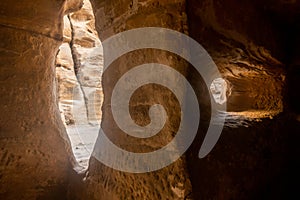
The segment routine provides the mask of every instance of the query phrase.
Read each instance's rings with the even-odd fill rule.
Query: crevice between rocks
[[[79,84],[79,87],[83,95],[84,104],[86,109],[86,115],[88,123],[89,121],[89,112],[88,103],[88,99],[84,90],[81,82],[79,76],[80,76],[79,72],[81,65],[81,64],[77,56],[77,54],[76,49],[74,45],[74,41],[75,35],[74,26],[71,18],[69,13],[67,16],[70,24],[71,32],[71,39],[69,43],[71,51],[72,58],[74,65],[74,69],[75,75]]]

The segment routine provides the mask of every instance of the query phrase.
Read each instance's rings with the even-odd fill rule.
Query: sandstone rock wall
[[[103,50],[95,28],[95,22],[92,8],[89,1],[85,0],[80,10],[67,14],[64,18],[64,41],[59,49],[56,60],[56,76],[58,83],[59,104],[61,112],[61,116],[66,126],[67,131],[71,141],[73,151],[76,159],[83,168],[87,168],[89,158],[96,140],[99,130],[101,118],[101,106],[103,97],[102,90],[101,81],[103,62]]]
[[[227,108],[229,112],[222,134],[213,151],[205,158],[200,160],[192,153],[200,147],[202,139],[198,136],[188,155],[194,198],[199,199],[235,199],[284,198],[292,193],[292,187],[286,177],[293,179],[293,174],[299,175],[293,168],[293,164],[299,163],[293,157],[298,150],[291,145],[290,139],[295,140],[294,130],[298,130],[295,125],[295,121],[290,119],[290,113],[284,112],[287,105],[287,62],[286,56],[290,54],[286,50],[287,40],[283,38],[293,37],[291,33],[281,26],[280,21],[287,23],[292,16],[298,16],[294,10],[299,5],[294,1],[285,2],[280,0],[271,2],[251,1],[195,1],[188,1],[187,10],[190,36],[194,38],[205,47],[212,57],[230,87],[231,93],[228,97]],[[285,173],[284,168],[292,169],[292,173]],[[295,28],[296,23],[290,23],[289,27]]]
[[[268,18],[266,12],[254,2],[246,1],[238,3],[231,1],[226,2],[216,1],[196,1],[189,1],[188,11],[190,35],[203,45],[211,55],[218,66],[223,76],[228,82],[231,88],[231,94],[228,98],[228,111],[243,111],[252,110],[269,111],[270,113],[280,113],[283,109],[283,91],[285,79],[284,65],[282,62],[284,55],[282,45],[279,41],[281,34]],[[260,84],[266,86],[261,88]],[[243,102],[242,106],[239,102]]]
[[[1,44],[1,65],[0,63],[1,97],[0,144],[1,148],[0,155],[1,159],[0,168],[0,199],[58,199],[66,195],[69,176],[72,170],[74,162],[68,138],[59,115],[55,82],[55,70],[54,66],[55,56],[62,39],[62,17],[66,9],[66,1],[51,1],[43,0],[37,1],[4,1],[0,2]],[[79,9],[75,7],[71,9]]]
[[[276,18],[269,18],[274,9],[271,5],[253,1],[234,2],[230,1],[191,1],[185,2],[155,1],[92,1],[96,18],[96,27],[101,39],[105,39],[114,34],[137,27],[152,26],[167,27],[190,35],[206,48],[216,63],[231,89],[231,93],[228,97],[228,111],[236,113],[228,113],[228,120],[219,141],[210,155],[203,159],[198,159],[197,154],[206,131],[204,121],[194,143],[186,155],[169,167],[159,171],[147,174],[135,175],[117,172],[104,166],[92,157],[90,163],[89,173],[87,177],[87,194],[88,198],[137,199],[149,198],[156,199],[180,199],[184,198],[207,199],[253,199],[261,197],[272,198],[285,194],[288,184],[284,178],[287,174],[281,170],[285,167],[291,168],[291,162],[296,161],[289,155],[292,150],[288,147],[290,134],[284,135],[285,125],[289,120],[288,114],[277,114],[284,111],[286,88],[286,67],[284,63],[286,55],[282,38],[284,34],[276,24]],[[125,149],[137,150],[127,146],[125,140],[116,126],[109,110],[110,96],[115,80],[133,66],[152,59],[172,66],[188,77],[194,77],[194,71],[187,67],[187,63],[177,58],[171,61],[169,53],[150,51],[129,53],[125,59],[121,58],[114,63],[115,72],[108,71],[104,73],[103,85],[105,96],[103,110],[104,117],[102,125],[109,135],[117,134],[109,138]],[[201,87],[196,90],[200,95],[203,84],[200,78],[195,78],[193,84]],[[155,101],[135,98],[136,100],[147,106]],[[148,124],[147,116],[139,116],[138,121],[142,124]],[[149,87],[140,92],[150,95],[153,88]],[[174,100],[170,100],[165,107],[170,106],[176,108]],[[284,192],[278,190],[271,192],[268,187],[277,188],[284,188]],[[206,107],[207,96],[202,95],[200,98]],[[167,95],[166,91],[159,90],[154,94]],[[294,122],[290,122],[290,130],[296,130]],[[278,7],[286,4],[281,1],[275,1]],[[148,142],[149,149],[155,147],[154,142]],[[136,106],[134,100],[130,106],[133,111]],[[171,125],[163,133],[174,130]],[[101,188],[99,193],[95,193],[93,188]],[[140,145],[135,140],[129,144]],[[279,182],[273,181],[274,177],[278,177]],[[178,112],[174,111],[172,116],[176,117]],[[156,101],[163,103],[158,96]],[[172,179],[173,174],[177,176],[176,180]],[[164,136],[163,143],[169,137]],[[185,169],[179,173],[178,168]],[[144,58],[150,55],[151,58]]]
[[[127,137],[117,126],[114,122],[111,111],[110,106],[111,93],[115,84],[124,73],[135,66],[149,62],[156,62],[172,66],[185,75],[187,64],[172,54],[162,51],[146,50],[132,52],[120,58],[109,67],[103,74],[103,81],[104,101],[102,109],[103,115],[102,127],[114,143],[130,151],[138,152],[151,151],[162,146],[169,142],[172,137],[172,133],[177,132],[176,122],[179,118],[178,112],[179,106],[173,94],[164,88],[153,85],[146,86],[140,89],[133,97],[129,107],[133,112],[133,117],[140,125],[145,125],[150,122],[147,114],[149,106],[153,105],[153,103],[161,103],[167,110],[169,118],[166,126],[157,137],[151,138],[144,145],[137,139]],[[168,167],[155,172],[139,174],[133,174],[116,171],[107,167],[92,157],[90,161],[90,166],[88,170],[88,175],[85,183],[87,187],[83,198],[94,199],[190,199],[191,187],[184,157],[180,159]],[[96,28],[102,41],[117,33],[134,28],[152,26],[170,28],[178,31],[187,33],[187,20],[185,12],[185,1],[160,1],[156,0],[152,1],[133,1],[124,0],[120,1],[92,1],[93,6],[96,19]]]
[[[102,56],[103,52],[101,43],[95,30],[93,12],[89,1],[87,0],[83,2],[83,6],[78,12],[70,13],[64,17],[64,42],[61,46],[57,56],[56,64],[57,68],[57,77],[59,84],[59,94],[60,105],[67,125],[70,124],[99,124],[101,117],[101,108],[102,90],[101,85],[102,67],[103,63]]]
[[[63,99],[66,123],[72,123],[73,115],[69,115],[69,88],[76,87],[82,110],[82,123],[94,122],[97,117],[93,113],[89,116],[89,96],[92,84],[99,82],[90,79],[94,73],[96,56],[90,52],[91,47],[96,49],[95,33],[86,29],[93,20],[85,15],[72,13],[82,7],[82,2],[75,0],[36,1],[28,0],[18,1],[14,0],[0,2],[1,43],[0,50],[0,88],[1,94],[0,105],[0,199],[200,199],[293,199],[297,195],[298,187],[295,183],[299,180],[299,116],[298,104],[299,48],[299,2],[291,0],[259,1],[253,0],[239,1],[225,0],[202,1],[164,0],[93,0],[92,4],[96,18],[96,28],[102,40],[122,31],[138,27],[155,26],[169,28],[188,34],[202,44],[208,51],[215,61],[231,89],[231,95],[227,97],[229,110],[239,113],[241,117],[228,117],[227,123],[217,144],[208,156],[202,159],[198,159],[198,151],[206,131],[208,113],[204,110],[202,125],[195,141],[187,153],[173,164],[159,171],[141,174],[124,173],[108,168],[92,157],[89,161],[90,165],[84,176],[75,173],[72,168],[76,167],[68,138],[59,113],[55,83],[55,57],[62,42],[56,63],[60,81],[59,94]],[[115,61],[103,77],[104,102],[102,127],[114,143],[129,151],[148,152],[165,145],[177,131],[180,111],[178,103],[169,90],[153,85],[148,85],[141,88],[132,96],[130,108],[133,119],[140,125],[149,124],[148,108],[154,103],[159,103],[165,106],[169,118],[167,124],[159,135],[143,142],[127,136],[118,128],[113,119],[110,106],[111,94],[115,83],[125,72],[137,65],[147,62],[157,62],[171,66],[192,80],[192,84],[200,86],[197,90],[206,109],[208,104],[207,95],[202,95],[203,83],[186,62],[170,53],[151,49],[131,52]],[[65,34],[63,35],[63,17],[66,13],[70,16],[65,18]],[[245,113],[250,116],[254,115],[255,120],[249,121]],[[261,119],[257,115],[270,117]],[[87,64],[82,58],[89,58]],[[79,26],[78,32],[72,28]],[[93,72],[88,70],[89,65]]]

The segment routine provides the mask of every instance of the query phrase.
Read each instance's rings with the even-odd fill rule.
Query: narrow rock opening
[[[77,11],[64,16],[64,38],[63,43],[60,47],[56,59],[56,76],[58,84],[58,94],[61,117],[64,123],[71,142],[74,155],[80,166],[85,170],[88,166],[88,162],[96,140],[100,127],[102,113],[101,108],[103,96],[102,91],[101,81],[103,61],[103,49],[95,28],[95,19],[93,13],[92,7],[89,0],[84,0],[82,8]]]
[[[221,104],[222,104],[226,103],[227,99],[227,97],[229,94],[229,90],[227,84],[227,82],[222,78],[217,78],[215,79],[214,79],[210,87],[211,92],[216,103]]]

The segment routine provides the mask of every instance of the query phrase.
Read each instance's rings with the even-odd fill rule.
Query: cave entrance
[[[101,82],[103,66],[103,49],[95,28],[95,20],[91,4],[88,0],[83,0],[83,6],[80,10],[64,16],[64,38],[63,43],[60,47],[56,59],[56,78],[57,78],[59,106],[62,120],[65,124],[66,130],[70,139],[74,155],[79,164],[85,170],[88,166],[88,162],[92,152],[100,127],[102,113],[101,108],[103,96]]]

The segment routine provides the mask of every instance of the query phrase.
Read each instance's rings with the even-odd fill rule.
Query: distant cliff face
[[[300,75],[300,38],[300,2],[295,0],[247,0],[243,1],[223,0],[91,0],[91,6],[88,1],[74,0],[10,0],[0,2],[0,83],[0,199],[184,199],[284,199],[297,194],[298,188],[293,183],[299,180],[299,131],[299,100],[298,83]],[[111,111],[111,96],[117,81],[129,70],[136,66],[152,62],[171,66],[187,78],[197,93],[201,111],[200,127],[195,140],[187,152],[174,163],[160,170],[149,173],[134,174],[117,171],[106,166],[93,157],[83,161],[90,166],[82,175],[73,171],[77,166],[67,133],[75,125],[97,128],[101,119],[102,128],[115,145],[132,152],[147,152],[156,150],[167,144],[176,134],[181,118],[181,109],[177,99],[168,88],[153,84],[149,84],[139,88],[131,97],[129,107],[131,117],[137,124],[144,126],[150,123],[148,112],[151,105],[159,103],[164,106],[168,117],[166,124],[158,135],[142,141],[126,134],[117,126]],[[143,49],[127,53],[119,58],[103,73],[101,67],[103,63],[101,43],[97,33],[102,41],[120,32],[142,27],[161,27],[175,30],[190,36],[205,48],[216,64],[223,78],[208,88],[190,64],[178,56],[169,52],[155,49]],[[226,122],[219,141],[209,155],[202,159],[198,159],[198,152],[210,122],[211,104],[208,93],[211,88],[221,103],[227,103]],[[185,85],[178,85],[180,91],[185,92]]]
[[[92,8],[89,1],[84,1],[83,6],[80,10],[69,14],[64,17],[64,41],[59,50],[56,61],[56,68],[59,92],[59,97],[60,107],[66,124],[85,124],[92,123],[99,124],[99,120],[101,119],[101,110],[102,94],[101,81],[103,60],[102,59],[103,50],[95,28],[95,21]],[[73,105],[74,101],[72,100],[76,100],[77,105]],[[73,116],[75,111],[76,116]]]
[[[87,178],[87,194],[90,198],[141,199],[190,199],[254,199],[263,196],[269,198],[284,195],[283,191],[269,192],[268,187],[276,188],[281,187],[281,183],[271,181],[275,175],[282,178],[286,175],[281,171],[282,167],[290,166],[285,157],[291,151],[287,148],[289,137],[296,137],[283,134],[286,122],[290,120],[290,113],[286,115],[287,101],[287,70],[288,66],[287,37],[297,38],[288,33],[296,31],[297,24],[294,18],[299,16],[299,4],[295,1],[246,1],[238,2],[230,0],[226,1],[217,0],[161,1],[154,0],[138,1],[123,0],[119,1],[102,1],[92,0],[96,21],[96,28],[102,40],[126,30],[148,26],[169,28],[189,35],[201,44],[209,53],[218,67],[226,83],[227,120],[220,139],[212,152],[205,159],[198,159],[197,153],[205,135],[205,119],[209,114],[207,94],[203,93],[203,82],[183,60],[167,52],[151,50],[136,51],[120,58],[111,66],[115,70],[107,70],[103,77],[103,87],[104,95],[102,127],[114,142],[120,146],[133,151],[140,150],[140,142],[124,137],[113,121],[112,115],[110,111],[110,95],[117,80],[129,69],[144,62],[157,62],[171,66],[189,78],[195,87],[202,105],[201,110],[201,116],[204,120],[202,130],[199,130],[196,140],[186,155],[173,164],[162,170],[153,173],[133,175],[109,169],[92,157],[90,163],[89,174]],[[130,110],[138,110],[142,113],[147,112],[142,109],[142,105],[147,108],[154,103],[159,102],[167,107],[171,107],[174,112],[168,110],[170,118],[166,127],[161,133],[165,136],[158,141],[147,141],[147,148],[156,148],[158,144],[164,144],[168,142],[170,132],[174,131],[179,114],[176,110],[178,105],[165,89],[148,86],[141,89],[141,95],[133,96],[130,105]],[[149,123],[148,116],[131,112],[133,118],[141,124]],[[296,130],[295,122],[291,120],[289,129]],[[100,188],[102,194],[93,192],[95,188]],[[150,98],[145,101],[147,94]],[[191,177],[186,181],[187,176]]]
[[[101,116],[101,106],[103,99],[101,81],[103,66],[103,50],[95,28],[95,21],[93,11],[89,1],[85,0],[80,10],[68,14],[64,16],[64,28],[63,32],[64,36],[63,43],[60,47],[56,59],[56,74],[59,104],[62,120],[63,120],[72,145],[72,149],[76,159],[83,168],[87,168],[88,164],[88,160],[90,156],[99,131]]]

